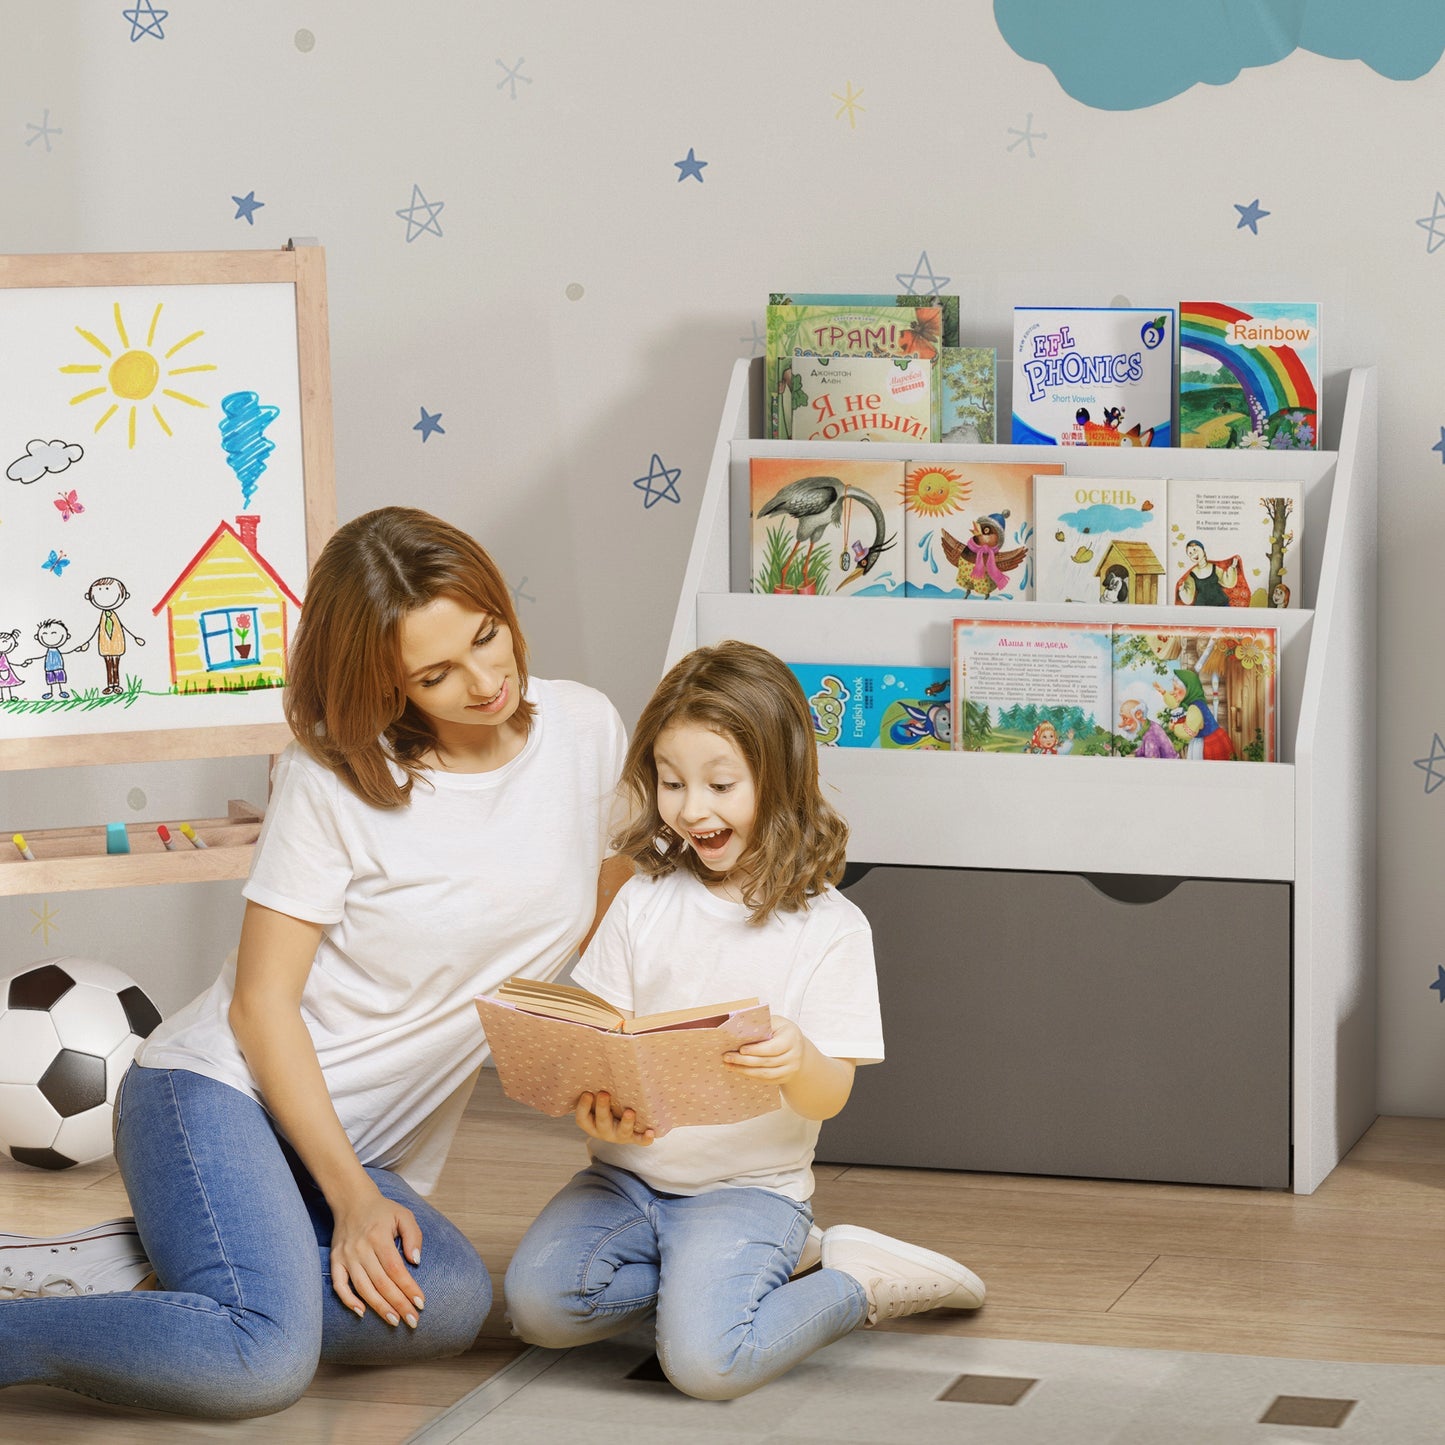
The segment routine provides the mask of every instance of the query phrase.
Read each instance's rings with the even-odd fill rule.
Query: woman
[[[0,1236],[0,1385],[43,1382],[126,1404],[218,1417],[246,1417],[285,1408],[305,1391],[318,1363],[397,1363],[458,1353],[471,1345],[492,1301],[488,1271],[464,1236],[422,1198],[435,1184],[486,1049],[471,1000],[519,971],[546,978],[563,968],[630,867],[602,861],[608,811],[626,744],[618,713],[600,693],[575,683],[531,679],[506,583],[473,539],[422,511],[393,506],[342,526],[318,558],[290,658],[285,710],[296,740],[280,758],[250,878],[238,953],[213,986],[144,1043],[118,1097],[116,1154],[136,1217],[54,1242]],[[154,1288],[129,1288],[153,1265]]]

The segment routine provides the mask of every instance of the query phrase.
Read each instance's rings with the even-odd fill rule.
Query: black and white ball
[[[0,980],[0,1147],[18,1163],[56,1170],[105,1158],[112,1152],[111,1126],[117,1088],[140,1043],[162,1021],[158,1009],[137,983],[117,967],[86,959],[60,957],[42,961]]]

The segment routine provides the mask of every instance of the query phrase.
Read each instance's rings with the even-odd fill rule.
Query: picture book
[[[1034,482],[1037,559],[1036,600],[1052,602],[1097,602],[1137,605],[1155,604],[1166,600],[1164,581],[1168,551],[1167,484],[1164,480],[1114,479],[1037,475]]]
[[[797,305],[854,308],[879,306],[938,307],[942,313],[941,332],[942,344],[946,347],[958,346],[960,335],[960,313],[959,296],[955,294],[932,294],[918,295],[907,293],[893,295],[883,294],[813,293],[770,293],[769,305]]]
[[[976,462],[907,463],[903,481],[904,570],[908,596],[1016,600],[1034,597],[1034,529],[1032,477],[1037,472],[1063,472],[1063,464]]]
[[[938,440],[938,394],[935,387],[935,363],[914,357],[815,356],[800,351],[794,355],[795,405],[792,422],[795,441],[849,441],[930,442]]]
[[[861,306],[842,304],[802,305],[768,305],[766,325],[765,392],[768,412],[767,435],[775,439],[795,438],[795,412],[805,412],[807,401],[794,367],[798,351],[817,357],[850,356],[909,356],[928,361],[936,360],[942,341],[942,309],[937,306]]]
[[[944,344],[938,365],[938,387],[941,397],[939,439],[945,442],[992,444],[995,440],[997,351],[993,348],[948,346]]]
[[[1053,756],[1097,756],[1111,753],[1112,629],[1109,624],[1027,621],[974,622],[960,617],[953,622],[954,749],[972,752],[1006,752]]]
[[[1172,308],[1105,307],[1101,308],[1015,307],[1012,421],[1011,440],[1017,444],[1168,447],[1172,444],[1174,313]]]
[[[1286,607],[1303,605],[1300,588],[1303,529],[1303,483],[1296,481],[1254,482],[1174,480],[1169,483],[1169,574],[1173,603],[1184,606]]]
[[[904,572],[902,560],[904,463],[896,460],[857,460],[754,458],[750,464],[750,591],[773,594],[804,595],[904,596]]]
[[[816,742],[821,746],[860,747],[920,750],[948,750],[951,745],[951,708],[949,670],[945,667],[892,667],[885,665],[826,665],[789,663],[808,700]]]
[[[639,1128],[652,1128],[659,1137],[674,1127],[738,1122],[780,1107],[778,1087],[725,1068],[721,1056],[741,1045],[771,1036],[771,1016],[768,1007],[752,999],[627,1020],[601,998],[569,985],[548,985],[540,998],[532,981],[513,979],[492,995],[474,999],[504,1093],[554,1118],[571,1113],[581,1093],[607,1091],[618,1106],[635,1108]]]
[[[1118,755],[1154,759],[1276,761],[1278,750],[1276,696],[1278,664],[1278,636],[1276,628],[1182,627],[1161,628],[1121,624],[1114,626],[1115,751]]]
[[[1276,450],[1318,448],[1321,370],[1318,305],[1311,303],[1238,303],[1197,301],[1180,303],[1179,427],[1182,447],[1247,447]]]

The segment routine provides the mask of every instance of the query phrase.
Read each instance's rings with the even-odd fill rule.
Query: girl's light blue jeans
[[[601,1340],[655,1315],[656,1349],[661,1367],[676,1388],[696,1398],[726,1400],[757,1389],[818,1349],[855,1329],[866,1316],[867,1300],[862,1286],[848,1274],[826,1268],[789,1281],[811,1224],[810,1206],[764,1188],[724,1188],[693,1196],[659,1194],[630,1172],[596,1162],[573,1177],[543,1210],[523,1239],[506,1274],[505,1297],[514,1328],[527,1342],[560,1349]]]
[[[260,1104],[235,1089],[192,1072],[131,1067],[123,1082],[117,1106],[116,1154],[141,1238],[162,1286],[161,1290],[0,1301],[0,1386],[28,1383],[60,1386],[112,1402],[207,1417],[236,1418],[272,1413],[298,1400],[321,1362],[355,1365],[406,1363],[460,1353],[471,1346],[491,1304],[491,1285],[485,1266],[465,1236],[391,1171],[367,1169],[384,1195],[414,1211],[423,1235],[421,1264],[410,1268],[427,1301],[416,1330],[390,1326],[370,1310],[359,1319],[332,1292],[329,1265],[331,1213],[313,1181],[277,1133]]]

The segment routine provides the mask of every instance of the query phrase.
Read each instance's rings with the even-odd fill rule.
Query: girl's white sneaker
[[[893,1319],[938,1308],[977,1309],[983,1304],[986,1292],[984,1283],[974,1273],[952,1258],[862,1227],[839,1224],[824,1231],[822,1243],[822,1267],[840,1270],[856,1279],[864,1289],[869,1305],[866,1323],[871,1326],[881,1319]]]
[[[130,1291],[153,1271],[139,1239],[133,1217],[108,1221],[68,1235],[45,1238],[0,1233],[0,1300],[61,1295],[81,1295]]]

